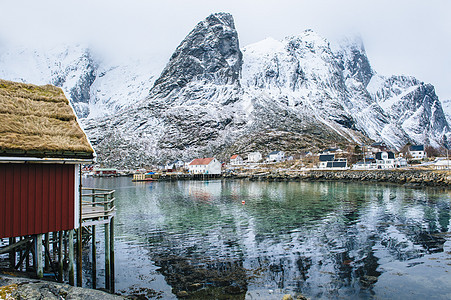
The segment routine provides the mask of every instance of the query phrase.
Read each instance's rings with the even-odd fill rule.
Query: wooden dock
[[[97,254],[96,243],[96,225],[104,225],[105,267],[105,289],[114,292],[115,287],[114,272],[114,219],[116,212],[114,203],[115,199],[114,194],[114,190],[91,188],[82,188],[82,214],[81,218],[83,227],[90,227],[92,263],[92,282],[93,288],[97,288],[96,279],[96,258]]]

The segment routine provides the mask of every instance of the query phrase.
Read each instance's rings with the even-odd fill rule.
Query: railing
[[[111,190],[94,188],[82,188],[82,219],[83,221],[82,226],[87,226],[99,224],[104,224],[108,223],[111,218],[115,215],[115,207],[114,203],[115,199],[114,195],[115,191]]]

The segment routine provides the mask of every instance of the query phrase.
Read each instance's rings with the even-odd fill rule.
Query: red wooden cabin
[[[53,86],[39,86],[0,80],[0,140],[0,238],[19,237],[74,229],[79,226],[79,212],[80,170],[81,164],[93,163],[94,152],[86,136],[78,123],[73,110],[61,89]]]

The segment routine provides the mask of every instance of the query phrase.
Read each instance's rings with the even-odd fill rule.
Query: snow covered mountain
[[[85,47],[58,49],[44,53],[30,50],[12,51],[0,55],[0,77],[11,80],[60,85],[71,101],[98,153],[100,162],[107,165],[126,166],[148,165],[178,158],[186,160],[196,157],[213,155],[224,158],[231,154],[257,150],[263,151],[282,150],[293,152],[316,150],[334,145],[347,145],[383,141],[398,149],[408,142],[429,144],[438,147],[451,140],[450,129],[440,102],[432,85],[421,82],[413,77],[401,76],[386,77],[379,75],[372,69],[360,39],[349,39],[334,45],[310,30],[279,41],[270,38],[240,49],[237,31],[231,14],[221,13],[211,15],[197,25],[179,45],[159,77],[155,76],[155,63],[144,59],[122,64],[107,63]]]
[[[88,47],[79,45],[75,46],[63,46],[45,49],[14,48],[0,54],[0,78],[14,81],[31,83],[40,85],[51,84],[62,88],[66,96],[70,101],[76,113],[79,118],[94,118],[115,113],[121,108],[147,96],[159,71],[155,63],[147,58],[143,58],[118,62],[106,61],[101,57],[93,53]]]
[[[441,145],[445,136],[449,134],[449,128],[433,87],[410,77],[395,76],[387,78],[378,75],[372,69],[360,39],[331,47],[328,41],[309,30],[281,41],[267,39],[240,50],[237,33],[231,15],[222,13],[212,15],[197,25],[180,44],[147,97],[132,107],[123,110],[120,114],[87,124],[86,129],[104,162],[134,164],[139,162],[154,163],[178,158],[186,160],[198,156],[218,155],[224,158],[232,153],[242,153],[254,150],[269,151],[273,149],[292,151],[316,150],[334,144],[344,145],[366,143],[371,140],[384,141],[398,149],[408,142]]]

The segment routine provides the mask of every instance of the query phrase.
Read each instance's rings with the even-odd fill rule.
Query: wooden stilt
[[[45,233],[44,236],[44,245],[45,249],[49,249],[49,233]],[[48,257],[46,255],[45,258],[45,264],[44,268],[45,272],[49,272],[50,270],[50,262]]]
[[[60,231],[58,234],[58,280],[59,282],[63,282],[63,274],[64,270],[63,257],[63,231]]]
[[[96,226],[94,225],[92,225],[91,233],[92,235],[92,288],[95,289],[96,287]]]
[[[36,269],[36,273],[38,278],[43,278],[43,273],[44,263],[43,258],[42,241],[43,235],[41,234],[37,234],[35,237],[35,251]]]
[[[80,226],[77,230],[77,285],[78,287],[82,287],[82,227]]]
[[[82,175],[81,166],[79,166],[79,218],[78,239],[77,248],[78,248],[77,255],[78,259],[77,260],[77,286],[82,287],[82,233],[83,229],[82,224],[82,213],[83,215],[82,208]]]
[[[10,267],[12,270],[15,266],[16,262],[16,252],[15,248],[12,248],[9,253],[9,257]],[[16,241],[16,239],[15,237],[11,237],[10,239],[9,237],[9,245],[13,245]]]
[[[112,217],[110,221],[110,268],[111,284],[110,291],[114,293],[115,289],[115,280],[114,263],[115,259],[114,258],[114,217]]]
[[[110,285],[111,279],[110,274],[110,248],[109,229],[109,225],[108,223],[104,225],[105,243],[105,286],[106,290],[110,290]]]
[[[68,247],[69,269],[69,284],[73,286],[75,285],[75,281],[74,262],[74,230],[72,229],[73,230],[69,230]]]
[[[57,232],[53,232],[52,235],[52,239],[53,243],[52,247],[53,251],[53,260],[56,261],[56,259],[58,256],[58,237]]]

